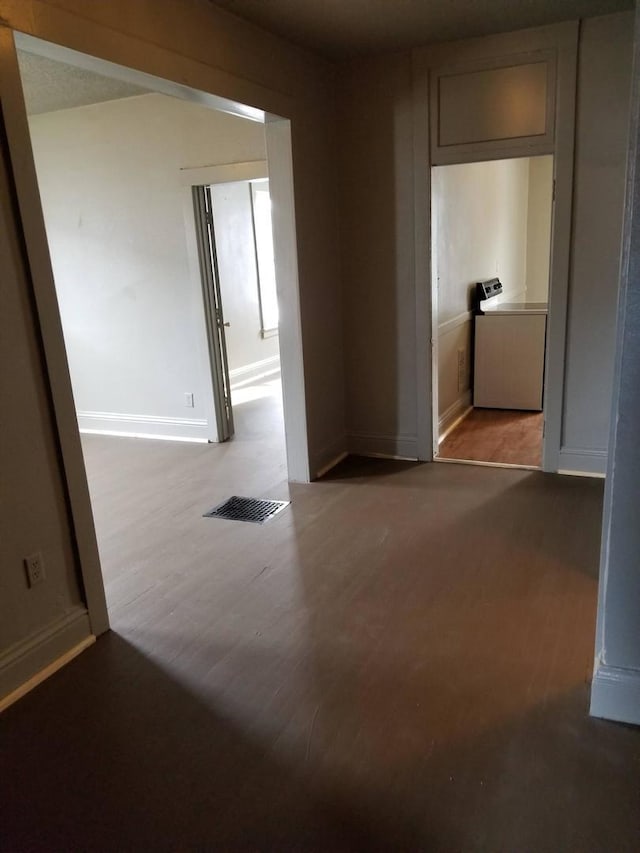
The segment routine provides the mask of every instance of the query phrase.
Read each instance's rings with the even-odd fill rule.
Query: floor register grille
[[[204,514],[203,517],[218,518],[228,520],[242,521],[262,524],[272,518],[289,505],[290,501],[283,501],[249,498],[234,495]]]

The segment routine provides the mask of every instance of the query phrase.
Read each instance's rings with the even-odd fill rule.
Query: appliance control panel
[[[503,292],[503,286],[499,279],[500,278],[493,278],[485,281],[477,282],[476,287],[476,296],[478,301],[481,301],[489,299],[499,295]]]

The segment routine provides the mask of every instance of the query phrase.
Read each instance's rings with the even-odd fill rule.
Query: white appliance
[[[546,336],[547,303],[511,303],[502,301],[503,286],[497,278],[476,284],[476,299],[473,407],[528,410],[542,410],[543,392]]]

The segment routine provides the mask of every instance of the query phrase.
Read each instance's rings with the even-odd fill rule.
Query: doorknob
[[[222,326],[226,327],[230,327],[230,322],[226,322],[222,324],[224,325]]]

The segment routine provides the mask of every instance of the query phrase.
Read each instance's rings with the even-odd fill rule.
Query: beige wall
[[[416,408],[414,239],[412,151],[412,73],[410,56],[403,54],[353,63],[342,70],[340,86],[340,117],[341,161],[338,176],[341,193],[341,227],[346,351],[345,356],[347,415],[350,449],[415,456]]]

